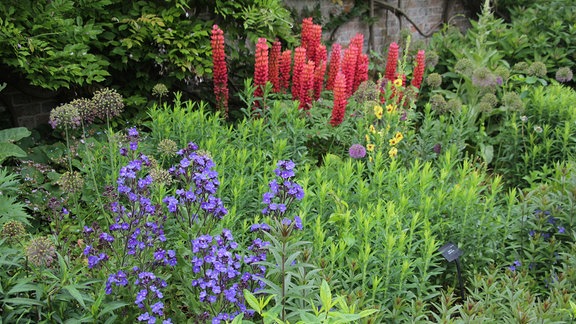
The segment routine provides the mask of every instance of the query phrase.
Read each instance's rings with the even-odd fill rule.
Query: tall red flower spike
[[[254,94],[255,97],[262,97],[263,93],[263,89],[268,81],[268,52],[269,50],[266,38],[259,38],[256,45],[255,64],[254,80],[254,84],[256,88]]]
[[[303,72],[301,76],[301,80],[300,85],[301,87],[299,91],[300,97],[299,99],[300,101],[299,109],[309,110],[311,104],[313,91],[314,81],[314,77],[315,65],[313,61],[310,60],[305,64]]]
[[[279,65],[280,71],[280,77],[279,75],[280,81],[281,91],[284,93],[288,89],[290,82],[291,69],[292,59],[291,54],[292,56],[292,51],[290,50],[286,50],[282,52],[282,53]]]
[[[337,73],[340,71],[341,55],[341,46],[338,42],[332,45],[332,49],[330,59],[330,60],[327,83],[326,88],[328,90],[332,90]]]
[[[308,17],[303,19],[301,27],[301,47],[302,47],[308,50],[309,47],[312,42],[314,36],[313,35],[313,31],[312,31],[314,23],[312,17]]]
[[[341,68],[345,76],[346,80],[346,92],[348,98],[352,95],[356,71],[357,62],[359,50],[355,43],[351,42],[348,48],[345,50]]]
[[[213,72],[214,92],[216,99],[216,108],[223,113],[224,117],[227,118],[228,112],[228,105],[229,93],[227,84],[228,80],[227,68],[225,59],[224,40],[223,32],[217,25],[213,25],[211,36],[211,41],[213,65]]]
[[[323,87],[325,71],[326,71],[326,62],[327,61],[323,60],[315,67],[314,78],[314,100],[318,100],[320,97]]]
[[[330,123],[333,127],[340,125],[344,119],[348,97],[346,91],[346,78],[342,72],[338,72],[335,79],[333,90],[334,95],[333,108]]]
[[[278,40],[272,43],[272,48],[270,52],[269,63],[269,80],[273,86],[273,92],[278,93],[281,87],[279,77],[279,67],[281,52],[281,44]]]
[[[295,49],[294,62],[293,72],[292,79],[292,100],[300,100],[300,89],[302,88],[301,81],[302,83],[301,77],[303,73],[306,62],[306,51],[304,47],[298,47]]]
[[[411,84],[415,87],[419,89],[421,85],[423,78],[425,67],[425,51],[423,50],[419,50],[416,57],[416,63],[414,68],[413,77]]]
[[[398,58],[399,48],[397,43],[394,42],[390,44],[387,58],[387,62],[385,72],[385,78],[390,81],[394,80],[396,76],[396,71],[398,60]]]
[[[354,91],[356,91],[361,83],[368,80],[369,64],[369,59],[367,55],[363,53],[361,53],[358,58],[357,66],[357,70],[355,76],[354,87]]]

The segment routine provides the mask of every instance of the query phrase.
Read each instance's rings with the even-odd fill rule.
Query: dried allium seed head
[[[13,242],[18,241],[21,237],[25,235],[26,231],[22,222],[11,220],[4,224],[2,228],[1,236],[7,240],[9,242]]]
[[[36,237],[30,241],[26,248],[25,253],[30,263],[36,266],[44,266],[49,267],[53,262],[56,258],[56,250],[54,245],[51,240],[46,237]]]
[[[123,99],[121,95],[113,89],[105,88],[95,92],[92,100],[95,106],[95,115],[99,118],[103,120],[117,116],[123,111],[124,107]]]

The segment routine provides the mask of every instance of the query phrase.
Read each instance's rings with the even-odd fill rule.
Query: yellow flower
[[[376,129],[375,129],[374,125],[370,125],[369,129],[370,133],[374,134],[376,133]]]
[[[401,132],[396,132],[395,136],[395,140],[396,138],[399,143],[403,138],[403,136]]]
[[[373,144],[367,144],[366,147],[367,151],[372,152],[374,151],[375,145]]]
[[[394,80],[394,85],[397,87],[401,87],[403,84],[403,79],[401,78],[397,78],[399,79]]]
[[[392,147],[389,151],[388,153],[391,159],[392,158],[396,158],[398,153],[398,151],[396,147]]]
[[[392,104],[390,104],[386,106],[386,110],[388,114],[390,114],[394,112],[395,112],[396,108],[396,106]]]
[[[375,105],[374,108],[374,113],[377,119],[381,119],[383,115],[383,108],[379,105]]]
[[[365,137],[367,143],[368,143],[372,142],[370,141],[370,137],[369,134],[366,134]]]
[[[389,140],[389,145],[392,146],[396,145],[398,142],[399,141],[395,138],[393,138]]]

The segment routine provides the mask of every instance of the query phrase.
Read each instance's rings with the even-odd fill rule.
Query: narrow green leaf
[[[260,305],[257,299],[251,292],[246,289],[243,290],[245,300],[246,300],[250,307],[258,313],[260,314],[262,311],[262,309],[260,307]]]

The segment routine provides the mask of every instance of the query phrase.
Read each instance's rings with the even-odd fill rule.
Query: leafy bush
[[[537,172],[551,166],[555,163],[573,159],[576,153],[573,144],[576,134],[574,126],[576,115],[573,109],[573,103],[576,98],[576,92],[571,88],[557,84],[552,84],[545,87],[541,86],[528,91],[524,100],[526,108],[522,113],[518,112],[511,115],[498,136],[495,147],[495,154],[498,158],[494,160],[494,171],[504,175],[506,183],[515,184],[526,184],[526,177],[532,172]]]

